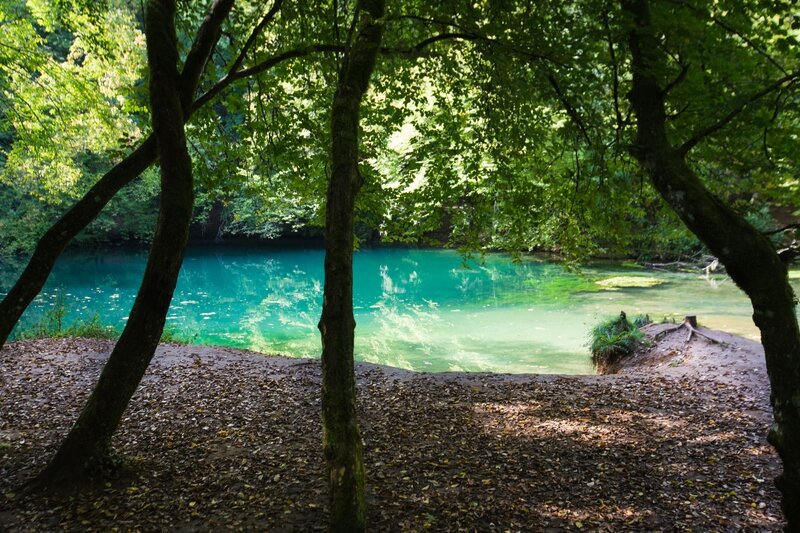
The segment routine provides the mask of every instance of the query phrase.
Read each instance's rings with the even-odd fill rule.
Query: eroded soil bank
[[[667,335],[653,352],[630,361],[620,374],[609,376],[551,376],[414,373],[359,363],[359,403],[368,476],[369,525],[373,531],[658,531],[781,531],[779,496],[772,483],[781,466],[765,437],[771,421],[763,353],[757,343],[711,331],[727,344],[713,344],[701,338],[686,343],[684,332]],[[230,530],[306,531],[325,530],[326,494],[320,447],[319,364],[315,361],[271,357],[226,348],[162,345],[125,418],[115,446],[134,460],[137,474],[82,493],[60,498],[18,498],[17,487],[40,470],[74,420],[113,345],[107,342],[84,340],[45,340],[10,344],[0,354],[0,529],[10,531],[123,531],[138,530],[207,531]]]

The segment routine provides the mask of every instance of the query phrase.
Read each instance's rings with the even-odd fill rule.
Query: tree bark
[[[328,470],[330,512],[329,527],[334,532],[356,532],[365,530],[364,473],[361,439],[357,419],[353,352],[355,324],[352,299],[353,281],[352,267],[355,200],[363,181],[358,169],[358,147],[359,109],[373,71],[382,36],[384,0],[361,0],[355,14],[357,34],[343,58],[332,108],[331,128],[332,138],[332,170],[327,193],[325,241],[325,278],[322,315],[319,325],[322,338],[322,394],[323,448]]]
[[[655,73],[664,71],[663,54],[652,26],[648,0],[622,0],[622,7],[633,17],[633,26],[629,34],[633,73],[632,88],[629,97],[637,118],[637,137],[631,151],[647,173],[655,187],[691,231],[700,238],[725,266],[732,279],[750,298],[754,309],[753,320],[760,330],[771,387],[771,401],[775,423],[767,436],[782,458],[784,470],[775,483],[782,494],[782,508],[790,531],[800,531],[800,331],[795,313],[795,296],[788,282],[787,270],[769,240],[707,190],[685,159],[685,151],[672,145],[667,136],[665,102],[666,94]]]
[[[178,62],[177,38],[175,32],[175,0],[150,0],[147,5],[146,30],[152,122],[161,166],[161,203],[156,231],[142,282],[126,326],[100,376],[99,380],[80,416],[53,459],[35,482],[40,487],[47,488],[77,483],[86,478],[88,467],[107,457],[111,437],[119,425],[122,415],[152,358],[160,338],[183,258],[193,206],[193,186],[191,161],[186,144],[181,107],[180,79],[176,66]]]
[[[0,303],[0,349],[4,345],[21,316],[44,285],[57,259],[70,241],[96,217],[119,190],[137,177],[157,160],[156,138],[150,134],[140,146],[108,172],[71,208],[49,229],[39,241],[25,269],[9,292]],[[208,59],[220,36],[222,22],[226,19],[235,0],[216,0],[200,27],[184,65],[180,83],[182,109],[187,110],[183,119],[188,120],[194,110],[192,103],[199,81]]]

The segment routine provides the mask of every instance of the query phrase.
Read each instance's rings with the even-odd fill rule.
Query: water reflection
[[[591,372],[585,346],[587,330],[600,318],[625,310],[630,315],[647,312],[656,319],[664,315],[698,314],[702,324],[754,336],[749,302],[726,277],[643,272],[617,268],[587,268],[582,275],[567,272],[555,264],[532,260],[515,263],[502,256],[487,256],[485,263],[464,265],[458,253],[438,250],[367,250],[356,253],[354,264],[354,302],[357,325],[356,353],[359,359],[419,370],[452,370],[522,372]],[[233,248],[192,247],[188,252],[167,320],[168,327],[199,342],[316,357],[321,349],[317,324],[321,310],[323,279],[323,254],[321,250],[278,250],[249,247]],[[61,258],[48,285],[22,320],[29,325],[51,306],[60,292],[73,317],[99,314],[103,322],[122,329],[141,279],[146,257],[145,252],[113,251],[102,253],[70,253]],[[654,275],[666,283],[657,287],[605,290],[594,281],[618,275]]]

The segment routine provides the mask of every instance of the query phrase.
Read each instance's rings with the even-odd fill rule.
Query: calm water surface
[[[599,320],[625,309],[629,316],[646,312],[655,318],[696,313],[702,325],[759,338],[750,318],[751,308],[745,296],[725,277],[706,278],[687,274],[661,274],[621,267],[586,267],[581,274],[569,273],[559,265],[530,259],[517,263],[502,255],[490,255],[481,263],[463,263],[461,257],[453,251],[380,249],[355,253],[356,358],[415,370],[562,373],[592,373],[586,346],[587,331]],[[196,343],[222,345],[300,356],[319,356],[320,342],[316,325],[320,315],[323,281],[323,254],[321,250],[279,250],[250,247],[192,247],[188,252],[167,321],[168,328]],[[75,252],[63,255],[45,289],[22,320],[23,325],[35,322],[60,294],[69,309],[69,320],[98,314],[104,323],[123,328],[143,272],[146,252],[114,251],[100,253]],[[665,283],[656,287],[607,290],[595,282],[615,276],[656,276]]]

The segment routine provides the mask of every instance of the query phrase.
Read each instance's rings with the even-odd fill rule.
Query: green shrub
[[[109,340],[118,338],[118,334],[116,330],[113,326],[103,324],[98,314],[96,313],[87,321],[83,321],[75,322],[66,329],[64,337],[80,337],[101,339],[105,339]]]
[[[66,324],[66,317],[69,312],[62,293],[58,293],[53,305],[39,320],[15,333],[13,338],[18,340],[52,338],[65,338],[78,337],[113,340],[119,338],[119,333],[114,327],[102,323],[100,316],[96,313],[89,319],[76,320],[70,324]],[[160,341],[179,344],[191,344],[197,341],[198,333],[190,334],[178,331],[169,325],[164,328]]]
[[[630,354],[645,342],[645,335],[633,324],[627,318],[623,311],[619,316],[605,320],[590,331],[590,348],[593,365],[600,373],[623,357]],[[646,315],[642,317],[637,317],[635,321],[642,322],[650,319]]]

